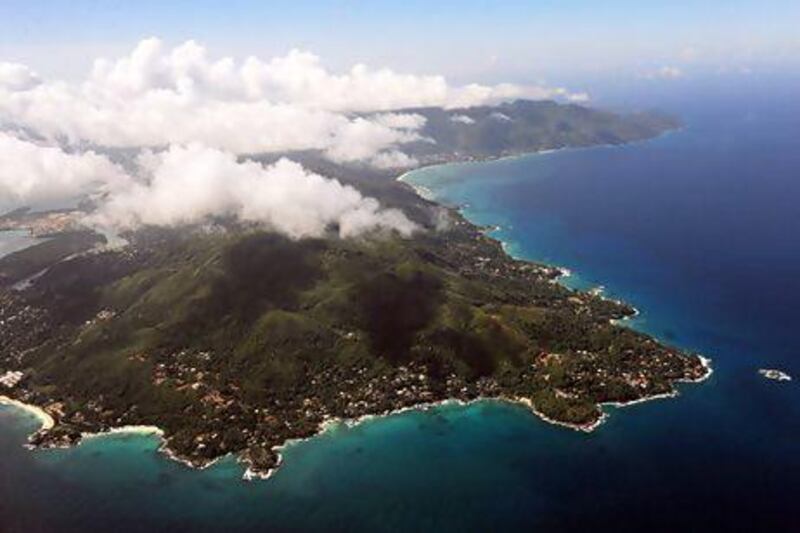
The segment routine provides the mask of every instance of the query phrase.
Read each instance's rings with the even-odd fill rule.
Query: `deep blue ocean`
[[[800,83],[745,80],[678,87],[655,94],[616,100],[619,106],[647,104],[679,115],[685,128],[653,140],[624,146],[568,150],[485,163],[452,165],[419,170],[405,179],[432,190],[438,200],[460,206],[475,223],[501,225],[496,234],[515,255],[568,267],[576,274],[564,282],[578,288],[604,286],[607,294],[633,303],[642,313],[629,325],[711,358],[715,374],[703,384],[682,386],[680,397],[610,410],[610,419],[591,435],[548,425],[520,407],[488,403],[407,413],[337,430],[286,449],[284,466],[268,482],[240,482],[242,469],[230,458],[203,472],[189,470],[158,455],[156,439],[124,435],[91,440],[71,450],[29,452],[21,446],[36,422],[12,408],[0,407],[0,531],[306,531],[491,531],[514,530],[561,531],[800,531],[800,127]],[[797,378],[789,383],[766,380],[757,373],[758,368],[781,368]]]

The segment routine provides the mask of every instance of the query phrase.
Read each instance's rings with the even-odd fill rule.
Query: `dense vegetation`
[[[164,429],[170,450],[198,465],[227,452],[241,452],[254,469],[264,472],[277,463],[273,447],[293,438],[312,435],[328,417],[354,417],[450,398],[468,400],[481,396],[528,400],[536,410],[554,421],[585,427],[599,421],[601,402],[627,401],[672,391],[674,380],[699,378],[706,372],[696,356],[688,356],[611,322],[633,313],[629,307],[588,294],[574,293],[553,282],[555,269],[508,258],[499,245],[456,213],[419,198],[406,185],[364,168],[333,166],[313,154],[305,154],[305,163],[402,209],[427,229],[409,240],[383,234],[345,241],[334,236],[294,241],[259,228],[224,223],[214,228],[142,229],[125,236],[131,244],[121,249],[75,253],[90,248],[98,238],[65,234],[0,260],[0,370],[19,369],[26,375],[14,396],[44,406],[59,419],[54,430],[37,434],[35,442],[50,445],[72,442],[82,433],[125,424],[156,424]],[[529,106],[518,103],[496,109],[533,121],[552,115],[551,104]],[[531,145],[533,138],[512,130],[502,142],[513,149]],[[23,291],[10,288],[34,273],[39,277]],[[585,112],[569,107],[562,114],[566,124]],[[446,141],[451,146],[480,142],[457,136]],[[428,127],[437,128],[436,112],[430,110]],[[478,108],[469,110],[477,119],[491,111]],[[610,127],[629,128],[609,118]],[[552,116],[542,128],[552,129]]]
[[[424,140],[405,147],[406,151],[419,158],[436,160],[458,156],[476,158],[494,157],[555,148],[612,144],[618,144],[651,137],[678,126],[674,119],[654,113],[642,113],[630,115],[621,115],[572,104],[566,105],[550,101],[518,100],[494,106],[483,106],[460,109],[423,108],[404,110],[424,116],[427,121],[421,132],[422,137],[433,141]]]

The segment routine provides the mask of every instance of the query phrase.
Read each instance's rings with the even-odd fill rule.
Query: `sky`
[[[28,64],[45,73],[67,78],[81,76],[97,56],[123,54],[143,38],[154,36],[174,45],[193,38],[220,55],[271,57],[298,48],[320,55],[331,68],[343,69],[360,62],[406,72],[442,74],[457,82],[578,82],[606,76],[670,77],[670,73],[723,69],[796,68],[800,62],[800,3],[796,0],[531,0],[527,1],[441,0],[368,1],[364,0],[291,1],[205,0],[179,1],[54,0],[3,0],[0,5],[0,59]]]

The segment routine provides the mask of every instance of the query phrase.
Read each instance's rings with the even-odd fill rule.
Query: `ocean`
[[[156,438],[121,434],[89,440],[74,449],[32,452],[21,447],[36,421],[11,407],[0,407],[0,532],[112,530],[118,531],[494,531],[509,530],[576,531],[611,529],[618,531],[800,531],[800,337],[796,334],[800,313],[800,105],[795,96],[799,87],[755,82],[682,88],[648,103],[681,116],[684,128],[653,140],[624,146],[572,149],[489,162],[447,165],[417,170],[404,179],[429,190],[439,201],[458,206],[476,223],[501,226],[494,234],[516,256],[568,267],[574,274],[563,282],[578,289],[603,286],[606,294],[632,303],[641,313],[627,325],[711,358],[715,374],[703,384],[680,386],[680,396],[607,411],[611,416],[596,432],[586,434],[544,423],[522,407],[487,402],[399,414],[348,428],[343,426],[285,449],[283,467],[269,481],[242,482],[242,468],[230,457],[203,471],[194,471],[160,456]],[[795,381],[775,382],[758,375],[758,369],[775,367],[795,376]]]
[[[30,236],[29,232],[24,230],[10,230],[0,232],[0,257],[10,254],[16,251],[24,249],[38,242],[37,238]]]

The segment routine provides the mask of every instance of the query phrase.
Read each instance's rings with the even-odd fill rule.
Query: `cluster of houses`
[[[1,385],[7,388],[13,388],[22,380],[23,376],[23,372],[19,371],[8,371],[1,375],[0,376],[0,385]]]

